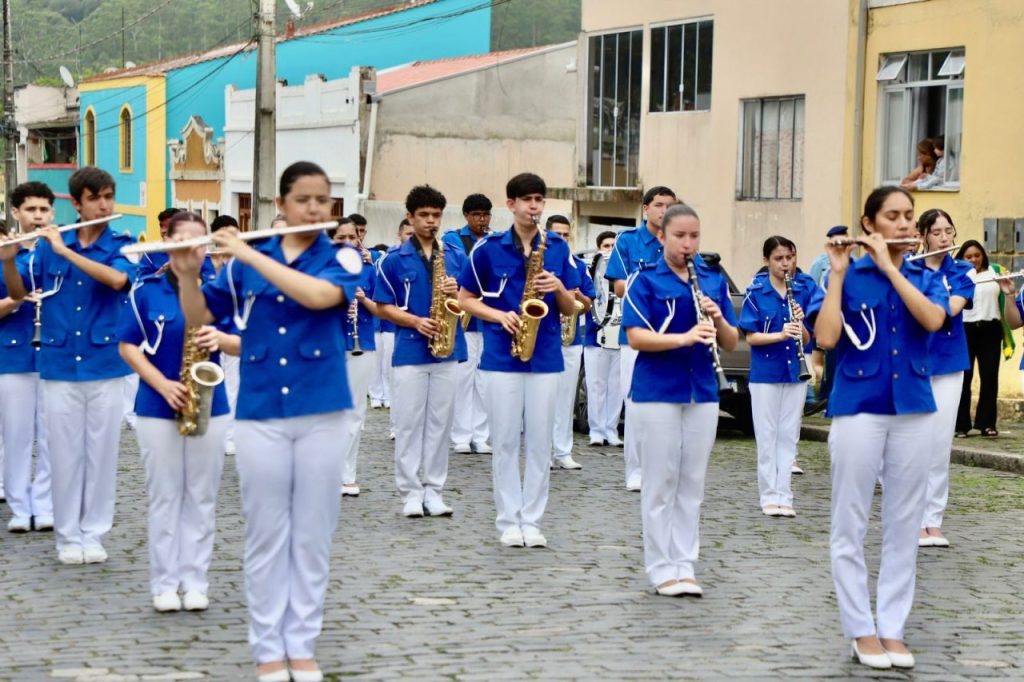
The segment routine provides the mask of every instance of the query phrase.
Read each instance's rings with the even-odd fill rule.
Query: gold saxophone
[[[210,351],[200,348],[195,339],[200,327],[188,327],[186,331],[179,380],[187,388],[186,405],[177,415],[178,429],[182,436],[203,436],[207,431],[212,408],[213,389],[225,380],[223,369],[217,364],[209,360]]]
[[[584,304],[576,299],[574,302],[574,311],[570,316],[563,315],[560,317],[561,323],[561,337],[562,345],[567,347],[572,345],[578,332],[578,319],[584,308]]]
[[[540,322],[549,312],[548,305],[534,292],[534,282],[536,278],[543,270],[543,258],[546,247],[546,235],[542,227],[539,231],[540,237],[537,247],[530,254],[519,312],[519,326],[517,332],[513,336],[511,347],[511,354],[525,362],[529,361],[533,356]]]
[[[443,249],[443,245],[435,241],[433,249],[432,280],[432,294],[430,312],[430,318],[439,324],[439,331],[429,342],[429,350],[434,358],[445,358],[450,357],[454,350],[457,328],[460,322],[460,318],[465,318],[466,313],[462,309],[455,298],[450,297],[443,293],[442,288],[444,281],[447,276]]]

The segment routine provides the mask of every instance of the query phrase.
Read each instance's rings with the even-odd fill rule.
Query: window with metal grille
[[[739,176],[737,198],[744,200],[800,200],[802,196],[805,113],[805,99],[803,95],[743,100],[742,105],[742,139],[739,151]]]
[[[703,19],[666,26],[653,27],[651,31],[650,112],[702,111],[711,109],[711,94],[713,41],[713,20]]]
[[[587,120],[586,162],[588,186],[638,187],[638,167],[643,47],[643,31],[635,30],[591,36],[588,41]]]

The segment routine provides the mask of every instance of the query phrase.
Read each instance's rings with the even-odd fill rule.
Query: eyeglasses
[[[488,218],[492,215],[490,211],[473,211],[466,213],[467,217],[478,219]]]

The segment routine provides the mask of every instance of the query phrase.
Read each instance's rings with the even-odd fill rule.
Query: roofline
[[[573,40],[563,43],[545,46],[531,51],[509,57],[505,59],[500,58],[493,62],[473,67],[465,70],[434,77],[423,81],[378,92],[382,98],[393,94],[465,75],[474,73],[501,65],[505,65],[528,58],[576,45],[577,41]],[[413,66],[419,63],[431,63],[427,62],[413,62],[405,66]],[[484,55],[466,55],[463,57],[479,57]]]

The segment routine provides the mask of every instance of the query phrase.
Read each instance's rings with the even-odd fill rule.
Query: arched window
[[[120,115],[120,169],[125,172],[130,172],[132,168],[132,114],[129,108],[126,106],[122,108]]]
[[[84,165],[90,166],[94,166],[96,162],[96,121],[95,112],[90,108],[86,113],[84,126],[83,149],[83,155]]]

